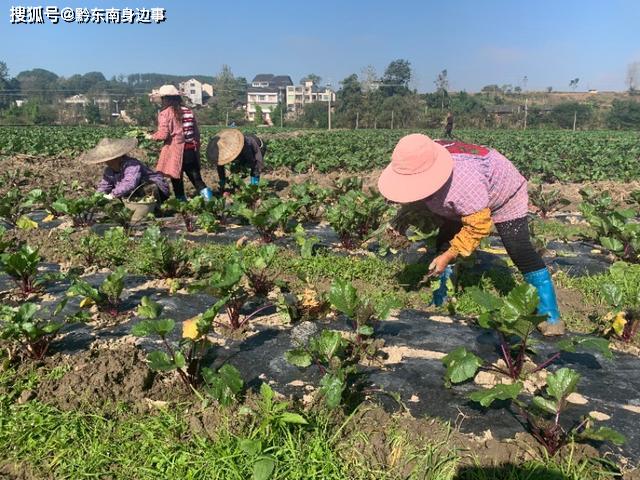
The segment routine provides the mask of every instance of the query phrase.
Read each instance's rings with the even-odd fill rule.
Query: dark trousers
[[[533,246],[530,239],[528,225],[528,218],[525,217],[505,222],[496,223],[495,226],[506,250],[508,254],[522,274],[525,274],[546,268],[544,262]],[[461,222],[449,220],[445,219],[439,231],[436,243],[437,250],[441,251],[447,248],[450,241],[460,231],[463,226]]]
[[[202,178],[201,173],[201,169],[199,157],[199,152],[195,150],[186,150],[185,148],[183,155],[182,172],[186,174],[189,179],[198,192],[207,187]],[[181,179],[171,179],[172,186],[176,197],[183,196],[185,195],[183,178],[181,174]]]

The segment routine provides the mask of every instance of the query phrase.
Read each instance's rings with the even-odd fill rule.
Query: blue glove
[[[260,177],[258,176],[251,176],[250,179],[250,184],[253,185],[258,185],[260,180]]]
[[[443,305],[447,299],[447,283],[453,274],[453,269],[449,264],[445,269],[440,275],[440,286],[433,293],[433,297],[432,302],[435,306],[439,307]]]

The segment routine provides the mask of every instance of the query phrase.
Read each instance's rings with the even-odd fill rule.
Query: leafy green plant
[[[147,229],[143,236],[140,248],[143,262],[141,266],[141,272],[163,278],[177,278],[188,274],[190,267],[188,252],[184,241],[170,241],[162,234],[159,228],[154,226]]]
[[[248,321],[261,311],[271,307],[271,303],[261,307],[250,314],[242,316],[242,309],[249,297],[249,295],[242,282],[244,274],[241,255],[235,254],[228,261],[221,272],[215,272],[206,280],[193,284],[191,290],[204,290],[220,298],[213,307],[203,315],[213,323],[218,326],[232,331],[236,331],[244,327]],[[228,324],[224,324],[215,320],[221,307],[225,309],[228,317]]]
[[[131,228],[132,224],[131,221],[134,211],[126,207],[122,201],[115,199],[105,204],[104,210],[106,217],[106,221],[113,223],[121,227],[128,232]]]
[[[67,316],[62,319],[55,319],[66,306],[66,300],[62,300],[52,311],[48,311],[43,315],[37,315],[42,312],[36,304],[27,302],[22,304],[18,307],[12,307],[5,305],[0,306],[0,338],[9,342],[9,360],[21,355],[36,360],[41,360],[46,355],[52,342],[61,328],[66,324],[81,319],[80,315]]]
[[[89,226],[95,223],[97,213],[110,201],[100,193],[94,193],[93,195],[76,199],[62,198],[52,203],[51,207],[55,212],[71,216],[74,227]]]
[[[392,309],[399,306],[396,300],[390,297],[385,297],[381,300],[375,301],[369,297],[359,295],[356,289],[351,282],[337,279],[332,283],[328,298],[333,308],[347,316],[351,322],[355,337],[352,343],[353,350],[352,355],[359,357],[366,357],[373,358],[376,352],[376,345],[373,341],[374,327],[374,322],[386,320]]]
[[[295,228],[293,235],[294,240],[300,249],[300,254],[303,259],[308,259],[314,256],[316,249],[320,242],[319,237],[312,235],[313,236],[308,236],[303,226],[299,224]]]
[[[314,222],[320,220],[325,209],[325,206],[332,193],[330,189],[323,188],[311,181],[308,180],[302,183],[292,185],[290,191],[291,196],[294,200],[297,219],[302,222]]]
[[[271,477],[276,465],[276,459],[269,453],[270,449],[263,445],[261,440],[255,437],[271,438],[274,432],[278,430],[287,429],[291,426],[308,424],[307,420],[301,415],[289,410],[289,402],[276,400],[274,391],[268,384],[262,383],[260,389],[260,396],[255,403],[255,407],[243,406],[240,410],[239,414],[251,416],[255,425],[251,437],[244,439],[240,442],[240,449],[253,460],[253,480],[266,480]]]
[[[536,207],[539,214],[542,219],[547,219],[549,215],[556,212],[561,208],[570,204],[570,201],[563,197],[561,195],[560,191],[553,189],[545,191],[543,188],[543,184],[539,184],[529,191],[529,198],[531,203]]]
[[[354,384],[357,378],[357,363],[353,357],[349,355],[348,350],[349,343],[338,331],[328,330],[322,330],[319,334],[310,338],[308,343],[285,353],[285,357],[289,363],[301,368],[306,368],[314,364],[323,375],[318,392],[324,399],[327,406],[332,409],[338,407],[349,393],[356,390],[348,387]]]
[[[635,220],[639,213],[634,209],[613,208],[612,199],[608,192],[597,194],[589,189],[580,190],[583,200],[579,209],[587,221],[595,230],[600,244],[605,248],[626,261],[638,263],[640,256],[640,224]]]
[[[480,368],[502,375],[517,381],[525,378],[547,367],[559,358],[560,352],[554,354],[537,366],[531,361],[531,366],[527,367],[531,350],[531,335],[539,324],[547,318],[535,314],[538,303],[538,297],[535,288],[527,284],[521,284],[513,289],[507,296],[502,298],[475,288],[469,290],[469,295],[483,311],[478,320],[479,326],[496,331],[499,341],[499,351],[505,366],[499,366],[499,361],[485,366],[485,362],[462,346],[455,349],[442,359],[446,367],[445,384],[460,383],[472,378]],[[574,351],[579,347],[594,349],[611,358],[607,339],[586,337],[559,341],[557,345],[563,351]]]
[[[107,313],[114,317],[119,314],[120,297],[124,288],[124,279],[126,275],[126,271],[123,267],[119,267],[110,274],[105,279],[97,289],[84,280],[77,278],[67,292],[68,297],[82,297],[81,303],[81,307],[92,305],[96,305],[99,311]]]
[[[336,201],[342,196],[352,191],[363,191],[363,177],[342,177],[334,180],[333,185],[333,190],[330,198],[335,201]]]
[[[3,271],[15,281],[23,294],[28,294],[37,291],[40,283],[38,277],[38,267],[41,260],[38,250],[34,249],[27,245],[23,245],[15,253],[3,253],[0,257],[0,264]]]
[[[562,426],[563,415],[568,405],[568,397],[575,392],[581,376],[576,372],[568,368],[562,368],[547,376],[547,385],[544,393],[540,392],[531,399],[530,403],[526,403],[518,398],[523,388],[523,384],[519,382],[508,385],[502,384],[488,390],[471,393],[470,398],[485,407],[489,406],[496,400],[508,400],[514,403],[519,413],[525,420],[528,431],[541,443],[549,455],[553,456],[564,446],[572,440],[610,441],[618,446],[625,442],[624,436],[612,429],[605,427],[594,428],[594,419],[589,416],[583,417],[581,421],[567,429]]]
[[[236,213],[247,220],[253,227],[255,227],[264,243],[271,243],[275,238],[275,233],[278,228],[285,229],[294,207],[291,202],[283,201],[276,197],[271,197],[262,201],[254,208],[244,205],[236,205],[235,210]]]
[[[368,195],[358,190],[351,190],[339,198],[336,204],[329,208],[327,214],[327,220],[339,236],[344,248],[351,249],[358,247],[369,234],[378,228],[388,207],[382,196],[378,194]]]
[[[17,226],[29,218],[26,216],[38,202],[42,195],[42,190],[38,189],[31,190],[25,194],[21,188],[14,187],[0,195],[0,217],[12,226]]]
[[[163,307],[147,297],[143,297],[136,313],[142,320],[133,326],[131,331],[133,335],[141,337],[150,336],[158,336],[162,339],[163,350],[157,350],[149,353],[147,359],[150,368],[155,371],[176,371],[187,388],[195,389],[202,384],[206,393],[223,405],[230,405],[241,391],[244,383],[237,369],[229,364],[224,365],[216,371],[202,365],[210,346],[207,336],[211,329],[210,315],[218,315],[210,309],[209,313],[184,321],[183,326],[182,339],[177,347],[171,344],[169,337],[175,328],[175,320],[168,318],[162,318]]]
[[[601,285],[601,292],[606,301],[613,310],[604,318],[607,323],[604,331],[605,335],[611,335],[627,343],[634,339],[640,328],[640,317],[638,313],[640,306],[640,265],[635,265],[624,262],[616,262],[609,268],[609,280]]]
[[[275,281],[274,274],[272,267],[278,251],[276,245],[268,244],[258,248],[254,255],[241,254],[241,259],[242,269],[246,277],[253,292],[258,296],[266,297],[274,287]]]

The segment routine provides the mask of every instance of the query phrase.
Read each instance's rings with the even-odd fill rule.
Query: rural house
[[[178,88],[183,96],[187,97],[192,105],[202,105],[206,103],[209,98],[213,96],[213,88],[211,84],[203,83],[194,78],[193,78],[183,82],[179,83]]]
[[[287,88],[293,85],[291,78],[286,75],[275,76],[272,74],[258,74],[253,79],[247,91],[247,118],[251,121],[255,120],[256,109],[259,105],[263,113],[264,119],[267,123],[272,123],[271,113],[278,104],[286,102]]]
[[[293,115],[297,115],[302,112],[305,104],[321,101],[325,102],[330,100],[334,102],[336,98],[335,93],[327,87],[321,87],[310,81],[305,81],[303,85],[287,86],[286,93],[286,98],[287,112]]]

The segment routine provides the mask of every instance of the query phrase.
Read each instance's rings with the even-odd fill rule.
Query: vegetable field
[[[639,178],[640,138],[637,132],[538,130],[519,131],[507,130],[458,130],[455,135],[463,141],[491,146],[505,154],[525,175],[547,182],[576,182],[606,180],[627,180]],[[288,130],[270,129],[263,134],[269,145],[269,168],[285,167],[297,172],[315,171],[324,172],[336,171],[365,172],[384,167],[397,141],[409,132],[400,130],[371,130],[309,131],[295,136]],[[73,156],[94,145],[104,136],[123,137],[130,131],[125,128],[55,127],[0,127],[0,155],[24,154],[47,157],[56,156]],[[217,132],[217,128],[203,127],[203,145]],[[424,132],[436,138],[441,132]]]
[[[0,128],[0,246],[0,476],[11,478],[428,479],[538,478],[603,479],[635,478],[640,457],[640,379],[640,191],[621,181],[638,179],[640,145],[634,132],[458,131],[459,138],[498,148],[530,178],[530,235],[552,272],[567,333],[559,340],[539,336],[538,294],[519,274],[495,233],[483,241],[477,252],[457,262],[449,282],[427,276],[441,222],[419,205],[394,206],[368,185],[365,175],[384,166],[403,131],[268,131],[266,163],[270,170],[256,186],[232,175],[227,195],[166,200],[157,212],[135,223],[123,202],[94,193],[100,168],[79,169],[76,156],[104,136],[139,135],[129,128]],[[596,181],[569,200],[562,182]],[[142,142],[150,164],[156,150]],[[214,187],[212,172],[207,167],[204,177]],[[204,128],[205,143],[217,130]],[[436,292],[444,304],[433,303]]]

